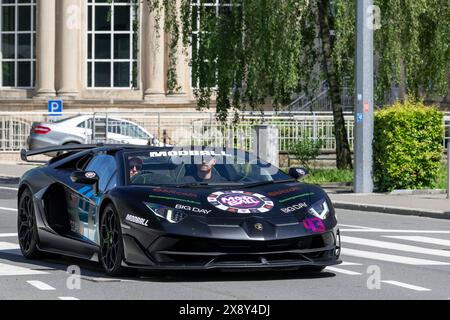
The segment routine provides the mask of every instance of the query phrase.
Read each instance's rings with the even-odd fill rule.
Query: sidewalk
[[[17,178],[22,176],[25,172],[38,166],[39,165],[22,162],[17,163],[9,162],[4,162],[0,161],[0,177],[12,177]]]
[[[400,194],[358,194],[346,193],[344,194],[329,194],[335,208],[351,210],[377,212],[390,214],[409,215],[428,217],[442,219],[450,219],[450,200],[446,199],[446,194],[408,194],[404,193]]]

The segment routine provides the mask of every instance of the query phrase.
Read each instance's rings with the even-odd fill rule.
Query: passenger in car
[[[132,157],[134,158],[129,159],[130,177],[131,178],[132,178],[137,175],[142,168],[143,163],[141,159],[137,157]]]

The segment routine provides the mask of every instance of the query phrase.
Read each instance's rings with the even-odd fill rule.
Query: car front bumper
[[[142,269],[177,270],[240,269],[244,270],[255,269],[278,269],[304,267],[323,267],[340,264],[342,262],[339,258],[340,252],[340,238],[338,229],[320,234],[280,240],[265,241],[245,240],[228,240],[193,238],[161,235],[145,250],[131,237],[124,238],[129,257],[134,257],[135,262],[127,260],[126,266]]]

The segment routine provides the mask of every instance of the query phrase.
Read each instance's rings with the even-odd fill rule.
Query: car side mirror
[[[72,182],[77,183],[89,185],[93,185],[96,193],[100,192],[98,188],[99,184],[99,178],[96,172],[92,171],[76,171],[71,174],[70,178]]]
[[[290,168],[288,173],[289,175],[290,176],[298,180],[299,179],[301,179],[307,176],[308,174],[308,170],[304,168],[298,167],[292,167],[294,168]]]

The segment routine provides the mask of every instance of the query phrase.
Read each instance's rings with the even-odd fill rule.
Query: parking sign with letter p
[[[48,113],[49,113],[53,115],[58,115],[62,114],[63,108],[63,104],[62,100],[49,100],[48,103]]]

